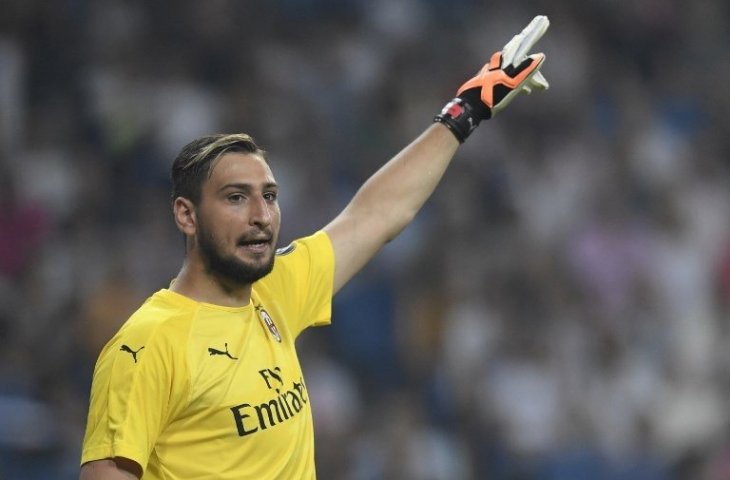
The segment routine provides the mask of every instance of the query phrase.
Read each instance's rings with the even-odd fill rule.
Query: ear
[[[186,236],[194,236],[197,230],[197,218],[194,204],[189,199],[182,197],[177,197],[173,203],[173,212],[176,225],[179,230]]]

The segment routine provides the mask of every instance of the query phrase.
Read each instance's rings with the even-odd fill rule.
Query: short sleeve
[[[289,328],[295,336],[308,327],[324,325],[331,323],[331,306],[333,294],[334,270],[335,260],[331,241],[325,232],[320,231],[312,235],[296,240],[288,246],[278,251],[273,273],[262,280],[261,286],[271,298],[276,298],[277,303],[286,310],[289,321]]]
[[[157,439],[167,422],[185,399],[187,371],[183,356],[173,348],[179,336],[172,328],[150,322],[135,322],[134,315],[114,338],[106,345],[96,364],[92,386],[89,413],[83,446],[81,463],[105,458],[124,457],[135,461],[145,469]]]

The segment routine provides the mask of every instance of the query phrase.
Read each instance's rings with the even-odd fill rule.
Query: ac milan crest
[[[273,320],[266,310],[261,306],[257,306],[256,309],[258,312],[261,319],[264,323],[274,338],[279,342],[283,341],[282,340],[281,336]]]

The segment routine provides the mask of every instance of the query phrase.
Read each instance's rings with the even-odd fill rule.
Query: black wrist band
[[[456,97],[448,103],[446,105],[439,114],[434,117],[434,122],[438,122],[443,124],[450,129],[460,143],[463,143],[466,139],[479,124],[481,120],[475,113],[472,107],[460,97]]]

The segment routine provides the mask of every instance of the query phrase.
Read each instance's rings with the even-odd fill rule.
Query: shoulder
[[[148,353],[151,349],[172,350],[185,344],[188,337],[192,322],[197,312],[197,308],[194,302],[190,301],[186,302],[185,298],[168,290],[160,290],[150,297],[133,313],[107,345],[107,350],[137,351],[144,347]]]
[[[160,290],[147,299],[130,317],[122,329],[142,330],[147,331],[161,329],[168,330],[185,329],[197,312],[199,305],[194,301],[168,290]]]
[[[334,255],[331,243],[326,233],[321,230],[309,236],[300,238],[281,248],[277,249],[275,259],[274,268],[270,274],[254,284],[254,289],[265,289],[271,287],[280,287],[291,284],[299,279],[306,280],[314,272],[334,270]]]
[[[276,254],[279,257],[283,257],[296,252],[302,253],[302,250],[315,251],[331,250],[332,248],[331,242],[326,232],[320,230],[309,236],[298,238],[288,245],[284,247],[277,249]]]
[[[276,253],[275,268],[282,266],[298,265],[307,264],[314,262],[322,262],[329,263],[333,257],[333,250],[331,242],[327,234],[323,231],[319,231],[309,236],[300,238],[295,240],[288,245],[284,247],[277,249]]]

